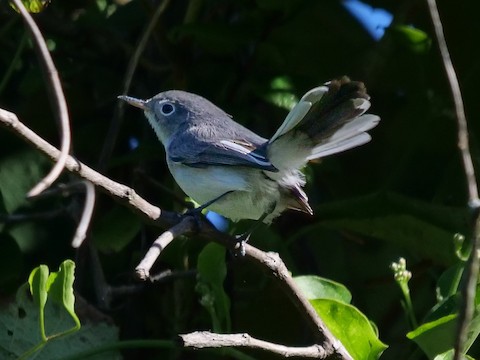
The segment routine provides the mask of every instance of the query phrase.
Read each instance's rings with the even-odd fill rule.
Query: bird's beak
[[[118,99],[122,100],[133,106],[137,107],[143,110],[146,110],[146,101],[144,100],[139,99],[128,96],[122,95],[117,97],[119,98]]]

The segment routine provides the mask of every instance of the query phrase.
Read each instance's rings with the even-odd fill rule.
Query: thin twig
[[[52,184],[60,175],[64,168],[70,150],[71,140],[69,119],[67,105],[59,77],[45,41],[38,27],[30,15],[25,8],[21,0],[12,0],[21,14],[33,39],[41,61],[40,64],[47,81],[48,86],[54,98],[54,113],[58,123],[61,128],[61,154],[50,172],[34,188],[29,191],[28,196],[31,197],[38,195]]]
[[[192,269],[180,271],[173,271],[169,269],[160,272],[156,274],[150,274],[149,278],[150,282],[155,283],[161,283],[173,280],[174,279],[184,278],[191,277],[195,277],[198,273],[196,269]]]
[[[72,241],[72,248],[78,248],[82,244],[84,239],[86,238],[86,234],[92,217],[94,208],[95,200],[95,190],[94,186],[91,182],[87,181],[80,182],[85,186],[85,201],[82,214]]]
[[[463,358],[463,354],[466,350],[464,345],[466,340],[468,328],[473,315],[477,280],[479,269],[479,260],[478,251],[480,248],[480,222],[479,213],[480,202],[478,198],[478,190],[473,163],[469,147],[469,140],[468,129],[460,87],[448,49],[444,34],[443,27],[435,0],[427,0],[439,47],[445,69],[452,93],[458,126],[458,145],[461,155],[467,184],[469,204],[468,204],[472,211],[472,237],[473,241],[471,254],[468,262],[465,280],[465,284],[462,291],[463,305],[460,309],[457,334],[455,344],[455,352],[454,359],[457,360]]]
[[[153,265],[160,254],[167,245],[177,237],[186,233],[193,231],[195,227],[195,219],[191,216],[185,216],[182,221],[172,227],[168,230],[161,234],[154,242],[150,247],[148,251],[140,263],[135,270],[137,275],[140,279],[145,280],[150,277],[150,271]]]
[[[218,334],[205,331],[199,331],[191,333],[179,335],[184,347],[197,349],[204,348],[237,347],[243,347],[253,349],[259,349],[285,357],[297,357],[317,359],[325,359],[331,355],[320,346],[316,345],[305,347],[289,347],[279,344],[269,342],[255,338],[246,333],[236,334]]]
[[[303,316],[314,334],[318,340],[319,344],[328,354],[332,354],[330,359],[352,359],[345,348],[329,331],[318,316],[312,306],[296,286],[284,264],[277,254],[264,252],[246,243],[245,248],[246,259],[258,265],[263,269],[268,269],[270,274],[275,278],[283,291],[287,294]],[[100,189],[141,215],[145,219],[165,228],[170,228],[187,218],[194,219],[190,216],[179,216],[178,214],[161,210],[137,195],[133,189],[118,183],[104,176],[69,156],[66,162],[66,168],[70,171],[91,182]],[[0,122],[28,142],[47,155],[55,162],[60,155],[60,151],[41,138],[34,132],[19,121],[16,115],[0,108]],[[199,236],[214,241],[234,250],[238,241],[233,237],[217,230],[205,219],[199,217],[195,223]]]
[[[159,19],[168,7],[170,0],[163,0],[157,8],[150,20],[136,47],[134,52],[130,59],[125,76],[122,90],[122,94],[126,94],[129,92],[132,80],[139,63],[141,56],[144,51],[151,34],[153,31]],[[100,170],[105,168],[107,161],[110,157],[114,147],[123,118],[125,106],[125,102],[121,101],[117,101],[113,118],[110,124],[106,138],[107,139],[102,149],[99,161]]]

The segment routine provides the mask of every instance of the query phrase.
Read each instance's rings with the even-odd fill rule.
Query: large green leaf
[[[416,342],[430,359],[434,359],[438,355],[444,353],[453,348],[455,336],[455,332],[457,327],[457,317],[456,313],[451,315],[448,315],[433,321],[423,324],[413,331],[409,332],[406,337]]]
[[[438,355],[446,353],[454,347],[457,329],[457,314],[451,314],[421,325],[416,329],[408,333],[407,337],[417,343],[420,347],[430,359],[435,359]],[[467,333],[467,338],[464,344],[464,348],[468,350],[479,336],[480,332],[480,315],[477,310],[472,320],[469,325]]]
[[[334,336],[339,339],[354,359],[371,360],[378,359],[387,346],[380,341],[377,336],[375,330],[368,319],[357,309],[354,306],[333,300],[325,299],[312,300],[311,302],[317,312]]]
[[[305,276],[298,276],[293,278],[302,291],[304,295],[308,300],[323,299],[327,299],[334,300],[348,304],[350,303],[352,297],[350,292],[344,285],[328,279],[317,276],[309,275]]]

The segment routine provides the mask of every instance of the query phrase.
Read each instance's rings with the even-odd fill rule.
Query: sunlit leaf
[[[305,297],[310,300],[321,299],[330,299],[349,304],[351,300],[351,294],[347,288],[343,285],[334,281],[316,276],[311,275],[309,276],[298,276],[293,278],[302,291]]]
[[[425,53],[430,49],[432,41],[428,34],[421,30],[411,26],[399,25],[394,26],[390,29],[395,36],[399,41],[411,51],[417,53]]]
[[[387,346],[380,341],[377,336],[375,330],[366,316],[353,306],[333,300],[320,299],[311,301],[311,302],[317,312],[334,336],[339,339],[354,359],[371,360],[378,359]]]
[[[36,268],[31,272],[28,280],[30,287],[30,291],[33,297],[34,301],[42,312],[44,308],[48,298],[47,291],[47,284],[49,273],[49,268],[45,265],[41,265]]]
[[[60,266],[59,271],[50,275],[48,279],[48,294],[50,299],[63,306],[74,320],[76,324],[80,324],[79,320],[75,312],[74,306],[75,300],[73,289],[74,277],[75,263],[70,260],[65,260]]]
[[[22,0],[22,2],[28,12],[33,13],[39,13],[45,9],[49,4],[52,0]],[[17,12],[18,10],[12,1],[10,4]]]
[[[295,94],[293,90],[294,90],[290,80],[288,77],[277,77],[272,80],[269,92],[265,94],[264,98],[271,103],[279,107],[287,110],[291,110],[295,105],[299,101]]]

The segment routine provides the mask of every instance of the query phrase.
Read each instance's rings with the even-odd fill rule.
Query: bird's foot
[[[234,251],[234,256],[244,257],[246,252],[245,249],[245,244],[249,241],[251,234],[251,232],[248,232],[235,236],[237,242]]]

